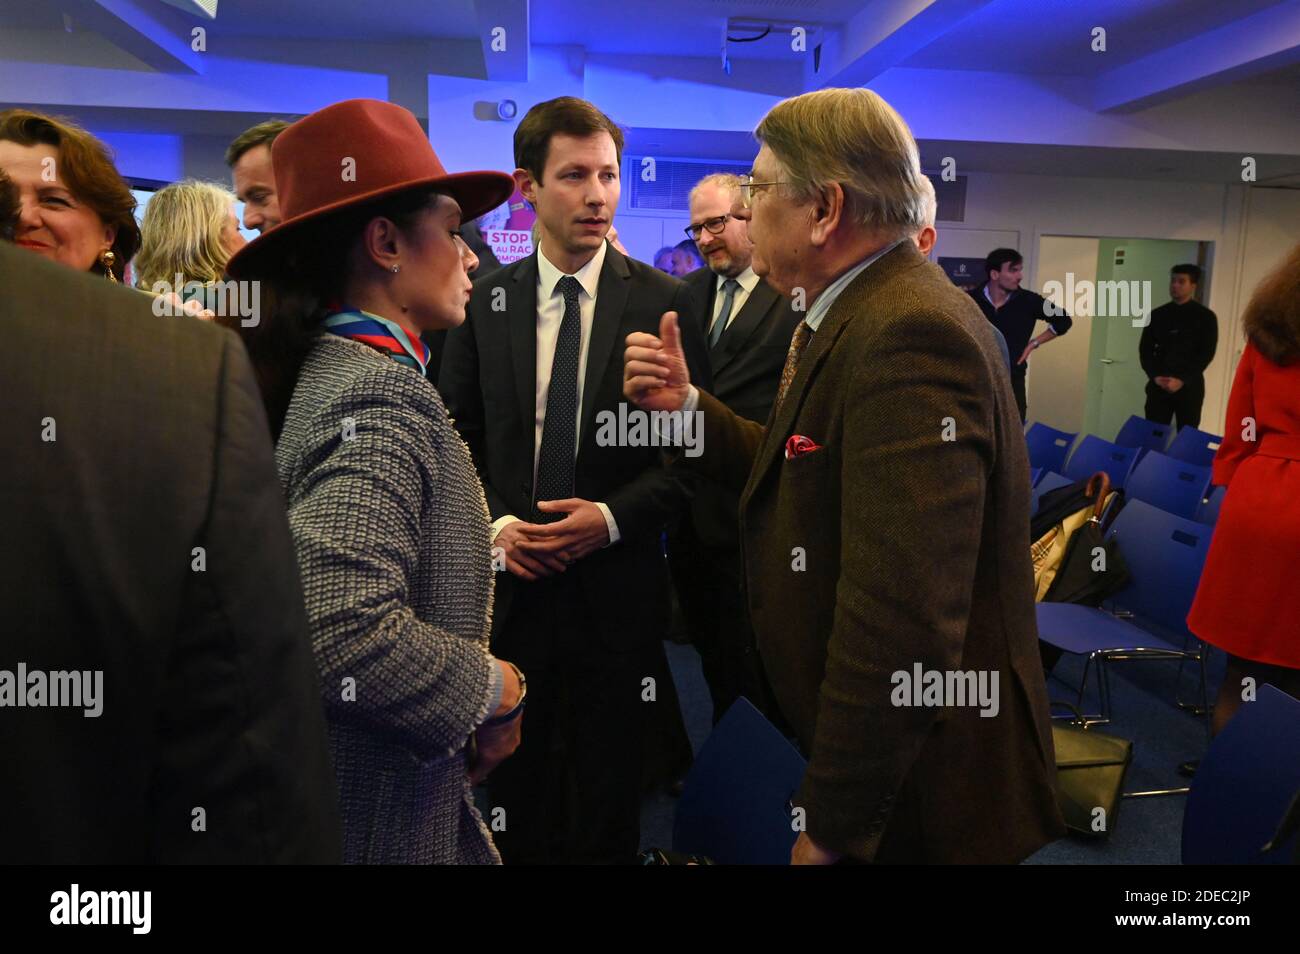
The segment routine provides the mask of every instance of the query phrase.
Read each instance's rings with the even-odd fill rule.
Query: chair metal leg
[[[1126,650],[1098,650],[1087,655],[1084,671],[1077,692],[1075,705],[1087,725],[1106,725],[1112,722],[1112,693],[1108,662],[1137,659],[1155,660],[1160,659],[1179,660],[1179,667],[1175,691],[1175,705],[1200,717],[1209,712],[1206,666],[1206,647],[1198,641],[1199,651],[1154,650],[1150,649]],[[1196,661],[1199,670],[1200,702],[1184,702],[1181,698],[1181,673],[1187,661]],[[1098,714],[1083,713],[1090,672],[1095,663],[1099,706]]]
[[[1206,679],[1206,645],[1200,644],[1200,650],[1195,652],[1187,650],[1188,639],[1185,639],[1183,652],[1178,654],[1179,665],[1175,690],[1175,703],[1179,708],[1190,711],[1196,716],[1205,715],[1208,711],[1208,693]],[[1201,706],[1192,703],[1184,703],[1181,699],[1181,677],[1185,663],[1190,660],[1195,660],[1198,665],[1200,686]],[[1188,794],[1191,788],[1187,786],[1158,789],[1122,793],[1122,798],[1141,798]],[[1205,719],[1207,734],[1209,730],[1209,720]],[[1162,658],[1173,658],[1166,656]]]
[[[1200,683],[1202,704],[1201,712],[1204,716],[1204,727],[1208,738],[1212,738],[1212,709],[1208,697],[1208,689],[1205,657],[1209,647],[1205,647],[1202,651],[1200,661]]]
[[[1094,652],[1089,654],[1087,658],[1076,701],[1076,707],[1081,715],[1085,726],[1100,724],[1107,724],[1109,720],[1105,689],[1104,652]],[[1097,677],[1100,712],[1096,715],[1090,715],[1084,712],[1084,704],[1089,674],[1089,670],[1095,666]]]
[[[1185,664],[1187,660],[1187,655],[1179,657],[1179,664],[1176,677],[1176,702],[1178,698],[1177,692],[1181,687],[1181,680]],[[1187,653],[1187,646],[1190,636],[1184,636],[1183,652]]]
[[[1110,724],[1112,715],[1112,696],[1110,678],[1110,669],[1107,658],[1103,655],[1099,662],[1099,688],[1105,690],[1100,697],[1100,717],[1096,724]]]
[[[1190,787],[1180,787],[1182,788],[1161,789],[1136,792],[1125,792],[1121,793],[1121,797],[1126,798],[1136,798],[1151,797],[1171,795],[1184,795],[1190,792]]]
[[[1204,647],[1200,652],[1188,654],[1186,658],[1195,660],[1199,666],[1200,702],[1184,702],[1181,698],[1181,676],[1176,687],[1175,704],[1181,709],[1199,717],[1207,714],[1209,710],[1208,695],[1206,683],[1205,658]],[[1182,665],[1180,660],[1180,674]]]
[[[1185,637],[1183,651],[1173,651],[1142,649],[1135,650],[1097,651],[1088,654],[1076,699],[1076,708],[1081,714],[1085,726],[1104,725],[1111,723],[1112,697],[1108,662],[1135,659],[1177,659],[1179,663],[1175,688],[1175,705],[1181,709],[1190,711],[1197,716],[1207,716],[1210,710],[1209,704],[1206,665],[1207,645],[1191,637]],[[1200,687],[1200,704],[1183,702],[1181,698],[1181,679],[1183,670],[1188,660],[1197,662]],[[1089,677],[1089,671],[1096,663],[1099,711],[1095,716],[1082,713]],[[1122,798],[1137,798],[1184,795],[1190,792],[1190,786],[1120,793]],[[1194,641],[1199,649],[1188,650],[1188,641]],[[1207,734],[1210,730],[1210,720],[1206,718],[1205,723]]]

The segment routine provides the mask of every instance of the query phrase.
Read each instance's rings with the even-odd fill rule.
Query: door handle
[[[1116,363],[1115,359],[1105,358],[1100,359],[1100,363],[1107,364],[1111,364]]]

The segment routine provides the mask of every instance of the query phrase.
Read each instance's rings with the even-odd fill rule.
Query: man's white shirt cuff
[[[609,542],[607,546],[618,542],[621,538],[618,526],[609,507],[605,503],[597,502],[596,506],[600,509],[607,526],[609,537]],[[493,543],[501,530],[507,525],[520,519],[513,515],[505,515],[492,522],[492,532],[491,539]]]

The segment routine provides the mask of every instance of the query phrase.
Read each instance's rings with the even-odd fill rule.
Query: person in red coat
[[[1229,400],[1223,440],[1213,463],[1213,483],[1227,488],[1197,594],[1186,622],[1196,636],[1228,652],[1227,669],[1214,710],[1213,730],[1217,735],[1242,703],[1249,677],[1257,688],[1267,682],[1294,696],[1300,696],[1300,606],[1296,605],[1294,573],[1300,562],[1300,244],[1291,251],[1283,264],[1258,287],[1242,319],[1248,341],[1238,366]]]

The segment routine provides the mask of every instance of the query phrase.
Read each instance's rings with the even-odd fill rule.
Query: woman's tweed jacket
[[[276,449],[277,470],[286,495],[324,698],[344,825],[344,858],[347,863],[499,863],[499,857],[470,796],[465,753],[467,739],[490,705],[491,659],[487,651],[493,588],[488,510],[469,452],[454,429],[436,390],[419,374],[363,344],[324,333],[314,343],[301,371]]]

